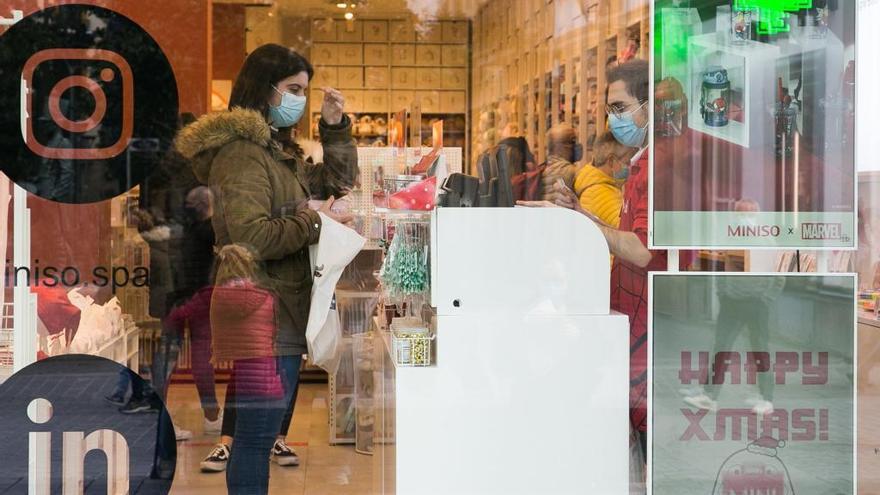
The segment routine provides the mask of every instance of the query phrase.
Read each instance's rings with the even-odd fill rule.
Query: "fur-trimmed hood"
[[[253,110],[237,108],[230,111],[205,115],[195,122],[181,130],[176,139],[175,146],[178,152],[186,158],[191,160],[196,177],[203,183],[207,181],[213,159],[219,150],[226,145],[235,141],[244,140],[250,141],[261,146],[269,146],[272,138],[271,129],[261,114]]]

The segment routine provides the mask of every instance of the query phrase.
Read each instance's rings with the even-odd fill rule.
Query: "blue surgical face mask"
[[[305,96],[300,96],[287,92],[283,92],[273,86],[276,92],[282,95],[282,100],[280,106],[269,106],[269,113],[270,125],[279,128],[285,128],[294,126],[300,121],[305,111],[307,100]]]
[[[575,143],[573,146],[571,163],[576,163],[580,161],[583,157],[583,146],[579,143]]]
[[[634,113],[642,108],[643,104],[637,109],[618,116],[613,113],[609,115],[609,126],[612,133],[618,142],[625,146],[635,148],[641,148],[644,144],[647,133],[648,126],[640,127],[635,123],[633,117]]]

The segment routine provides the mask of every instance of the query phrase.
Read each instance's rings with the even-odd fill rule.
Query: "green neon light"
[[[773,35],[790,31],[790,27],[787,21],[788,13],[812,8],[813,0],[736,0],[736,7],[740,9],[746,9],[755,11],[758,15],[757,30],[758,34],[769,35]]]

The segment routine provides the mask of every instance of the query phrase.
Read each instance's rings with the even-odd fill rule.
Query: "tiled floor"
[[[294,418],[288,437],[288,444],[295,449],[301,459],[300,467],[281,467],[272,463],[270,478],[270,493],[298,495],[367,495],[371,493],[372,473],[372,457],[356,453],[353,446],[328,446],[329,430],[327,411],[327,384],[303,384],[301,388],[295,409]],[[194,433],[193,440],[178,443],[178,468],[171,495],[203,494],[225,494],[225,473],[204,474],[199,471],[199,463],[217,441],[216,437],[202,435],[202,415],[194,385],[181,384],[172,386],[169,395],[168,406],[176,423]],[[218,392],[225,388],[218,385]]]

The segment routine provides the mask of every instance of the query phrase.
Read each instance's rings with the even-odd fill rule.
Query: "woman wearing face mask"
[[[211,187],[215,197],[213,224],[218,249],[232,244],[247,245],[265,271],[266,288],[276,295],[276,331],[273,349],[253,349],[247,334],[227,335],[215,330],[213,339],[241,339],[242,359],[270,353],[278,358],[275,368],[283,386],[283,398],[270,399],[260,396],[249,397],[247,391],[236,391],[237,410],[233,451],[227,469],[227,486],[230,494],[268,494],[269,458],[287,406],[295,393],[302,355],[307,351],[305,332],[308,318],[312,280],[308,247],[318,242],[322,224],[319,214],[305,207],[312,191],[331,185],[338,190],[352,188],[358,173],[356,148],[351,136],[351,122],[345,114],[343,95],[334,89],[325,88],[319,131],[324,153],[323,163],[313,164],[303,159],[301,149],[281,146],[280,137],[299,122],[307,108],[306,94],[314,69],[304,57],[283,46],[271,44],[256,49],[246,60],[233,88],[228,112],[205,116],[181,132],[176,144],[182,155],[192,160],[197,178]],[[342,223],[349,223],[353,218],[332,212],[332,196],[320,210],[324,215]],[[224,348],[237,349],[226,340]]]

